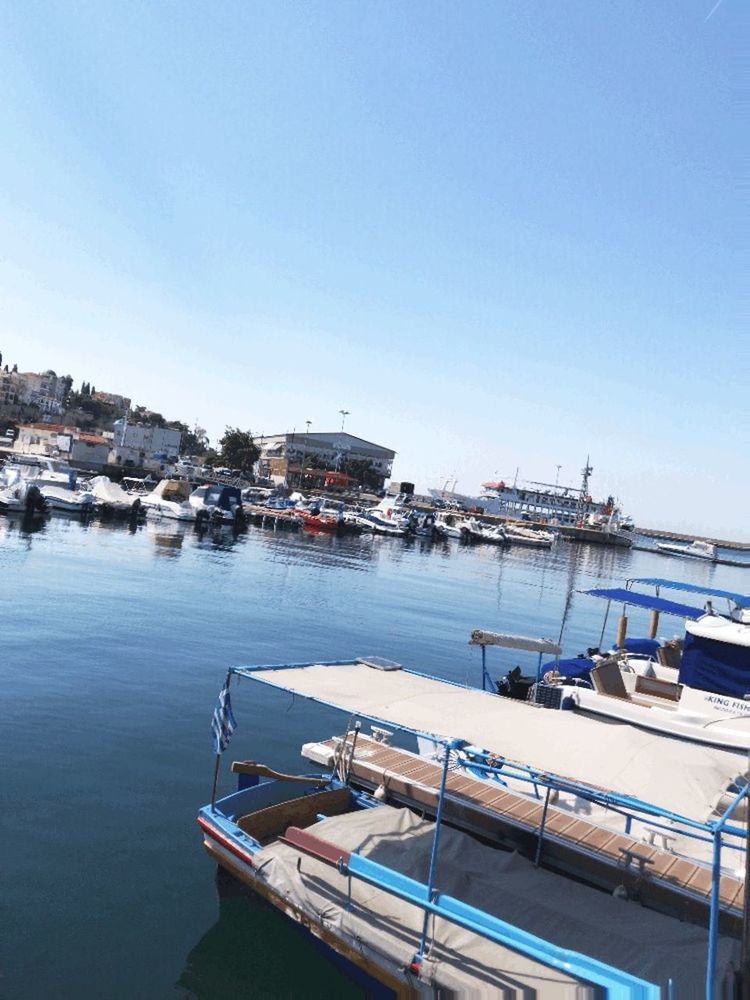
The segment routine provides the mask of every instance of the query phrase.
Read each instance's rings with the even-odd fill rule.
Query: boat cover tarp
[[[653,610],[686,618],[697,618],[705,613],[705,609],[670,601],[656,596],[642,594],[622,588],[609,588],[605,589],[594,589],[582,592],[588,595],[612,601],[620,602],[650,610]]]
[[[239,670],[254,679],[386,725],[445,738],[457,738],[540,771],[566,777],[637,798],[702,822],[708,817],[720,792],[747,767],[747,756],[678,740],[611,720],[588,718],[575,713],[537,708],[525,703],[405,670],[384,671],[353,663]]]
[[[681,683],[700,690],[742,698],[750,693],[750,651],[748,647],[693,634],[687,632],[680,664],[679,679]]]
[[[633,637],[629,637],[624,640],[623,647],[626,651],[637,655],[654,656],[662,644],[656,639]],[[616,649],[620,647],[615,645]]]
[[[97,476],[90,481],[90,487],[96,498],[100,503],[108,504],[119,507],[128,508],[133,504],[135,498],[131,495],[119,484],[112,481],[107,477],[103,476]]]
[[[633,578],[627,582],[648,585],[661,588],[679,590],[689,593],[701,594],[710,597],[720,597],[733,601],[743,607],[750,606],[750,596],[744,595],[734,592],[688,583],[658,578]]]
[[[441,835],[435,888],[555,944],[587,955],[666,988],[668,976],[673,978],[675,995],[694,996],[696,984],[705,982],[706,928],[679,921],[541,869],[520,856],[483,845],[467,834],[445,826]],[[375,955],[396,973],[409,964],[417,948],[422,924],[422,910],[384,891],[352,879],[352,908],[346,909],[348,880],[335,869],[287,844],[276,842],[260,850],[255,859],[257,877],[304,913],[361,953]],[[434,941],[422,971],[454,996],[531,996],[569,1000],[598,997],[599,991],[578,985],[572,977],[437,917],[434,922]],[[321,820],[306,831],[417,880],[426,883],[434,826],[408,810],[385,806]],[[720,937],[717,952],[717,981],[724,977],[737,953],[738,943]]]
[[[594,665],[594,660],[588,657],[582,657],[561,658],[556,661],[549,661],[543,664],[541,670],[542,674],[557,669],[562,676],[569,678],[578,678],[587,677]]]

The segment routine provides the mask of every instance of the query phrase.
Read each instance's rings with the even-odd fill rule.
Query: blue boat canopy
[[[710,597],[718,597],[733,601],[741,607],[750,607],[750,596],[744,595],[734,592],[704,586],[695,584],[658,578],[632,578],[627,581],[628,586],[633,583],[649,585],[660,588],[680,590],[689,593],[701,594]]]
[[[706,611],[702,608],[698,608],[667,600],[656,596],[643,594],[622,588],[584,590],[583,593],[610,601],[616,601],[646,609],[693,619],[701,617]]]

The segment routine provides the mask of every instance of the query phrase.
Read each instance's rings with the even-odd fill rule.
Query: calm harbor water
[[[236,537],[226,528],[203,535],[168,522],[128,528],[54,518],[30,534],[12,519],[0,518],[0,578],[2,582],[2,799],[4,806],[1,993],[4,997],[186,998],[358,996],[358,992],[276,913],[242,898],[217,902],[212,864],[203,852],[194,813],[209,797],[213,763],[209,731],[211,710],[229,664],[306,661],[376,653],[454,681],[479,682],[479,653],[467,645],[469,631],[478,627],[557,637],[568,590],[622,582],[631,576],[663,576],[749,592],[748,568],[712,566],[638,550],[617,550],[559,543],[550,553],[366,537],[342,539],[250,529]],[[340,732],[346,720],[339,714],[245,683],[233,698],[239,726],[227,756],[256,758],[281,767],[298,768],[300,743]],[[598,641],[604,605],[575,593],[568,616],[563,647],[571,656]],[[491,650],[487,659],[493,675],[501,675],[519,659]],[[645,634],[646,616],[632,612],[631,632]],[[663,618],[663,635],[678,633],[682,623]]]

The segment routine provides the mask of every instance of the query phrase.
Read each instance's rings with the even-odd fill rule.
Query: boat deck
[[[543,856],[546,864],[574,873],[608,889],[623,885],[647,904],[697,919],[705,919],[710,901],[711,869],[627,834],[615,832],[548,804],[543,835]],[[537,848],[545,803],[479,779],[448,771],[445,808],[446,819],[482,835],[503,840],[525,853],[533,854]],[[443,767],[408,751],[383,744],[360,735],[351,767],[351,778],[369,788],[385,787],[389,797],[416,808],[435,809]],[[720,906],[724,928],[737,930],[744,902],[744,883],[738,879],[723,875],[720,882]],[[333,753],[340,740],[332,739],[318,745]]]

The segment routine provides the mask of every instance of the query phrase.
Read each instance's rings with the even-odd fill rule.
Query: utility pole
[[[338,412],[342,417],[341,427],[341,431],[343,434],[346,416],[351,412],[341,408]]]
[[[305,470],[307,447],[309,432],[309,428],[312,422],[313,421],[307,420],[305,421],[306,427],[306,433],[303,450],[303,454],[301,471],[300,478],[300,486],[303,485]]]

